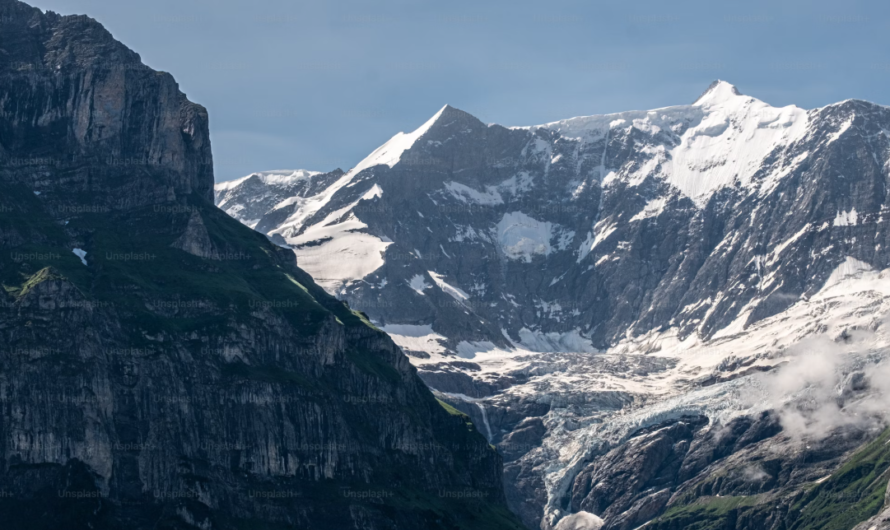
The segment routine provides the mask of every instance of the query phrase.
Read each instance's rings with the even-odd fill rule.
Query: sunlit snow
[[[496,227],[498,242],[504,253],[508,258],[530,262],[535,255],[546,255],[552,251],[550,241],[553,236],[553,223],[538,221],[521,212],[511,212],[504,215]]]

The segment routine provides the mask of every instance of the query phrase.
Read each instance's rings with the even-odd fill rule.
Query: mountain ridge
[[[268,224],[267,235],[283,239],[322,287],[367,315],[399,344],[439,396],[487,427],[482,432],[504,453],[508,501],[528,526],[549,530],[582,508],[566,499],[593,495],[579,479],[615,450],[631,447],[635,432],[664,425],[676,443],[710,444],[708,435],[779,405],[751,402],[747,394],[803,355],[798,343],[813,336],[843,351],[850,363],[881,366],[888,339],[882,316],[890,307],[883,279],[890,267],[887,195],[890,117],[887,107],[850,100],[815,109],[770,106],[719,81],[692,105],[574,118],[537,126],[508,128],[459,115],[424,126],[394,164],[360,165],[314,196],[296,201],[288,220]],[[614,496],[615,506],[595,508],[607,528],[635,528],[679,500],[644,490]],[[800,447],[789,422],[778,433],[756,443],[759,449],[773,443],[785,463]],[[827,474],[854,442],[830,436],[816,467]],[[705,417],[703,430],[678,427],[688,417]],[[680,474],[663,483],[675,493],[690,476]],[[736,457],[721,457],[707,466],[727,466]],[[671,458],[679,462],[695,454],[681,452]],[[785,486],[801,487],[802,474]],[[863,392],[880,395],[874,384]]]
[[[681,174],[668,175],[667,184],[675,188],[679,186],[681,191],[681,195],[694,199],[698,196],[702,196],[703,200],[708,200],[712,195],[720,190],[732,185],[735,182],[739,182],[737,173],[726,172],[726,177],[718,177],[719,182],[712,184],[699,184],[698,182],[703,181],[703,177],[696,178],[692,180],[687,180],[695,176],[698,169],[694,169],[689,178]],[[679,107],[667,107],[664,109],[657,109],[654,111],[632,111],[628,113],[619,113],[607,115],[574,118],[551,123],[539,126],[526,127],[522,128],[512,128],[509,130],[521,131],[550,130],[557,129],[557,131],[572,122],[589,122],[595,119],[597,122],[610,121],[615,121],[619,119],[623,116],[627,119],[636,118],[652,114],[658,111],[689,108],[689,106],[681,106]],[[454,184],[460,190],[455,193],[463,195],[463,202],[471,206],[489,201],[497,202],[503,200],[497,196],[497,191],[483,191],[487,189],[491,190],[490,184],[488,188],[483,185],[483,190],[461,184]],[[721,166],[727,166],[730,162],[725,155],[718,153],[719,157],[705,152],[704,159],[693,154],[688,156],[682,160],[678,160],[679,152],[668,158],[671,164],[676,165],[690,164],[694,166],[703,164],[707,160],[714,159],[715,162],[721,165],[716,167],[717,172]],[[758,107],[753,110],[759,113],[765,112],[763,109],[765,108],[774,115],[769,117],[771,121],[764,123],[758,122],[750,134],[754,134],[763,127],[769,128],[777,120],[783,119],[784,115],[788,119],[792,119],[787,116],[787,110],[793,107],[787,107],[783,109],[774,109],[771,107]],[[668,195],[664,199],[660,199],[650,203],[644,208],[634,214],[634,219],[644,219],[652,217],[652,214],[660,211],[661,204],[666,200],[670,200]],[[765,152],[761,147],[761,152],[757,153],[753,156],[749,156],[749,160],[744,163],[753,168],[745,170],[753,176],[745,179],[756,178],[758,174],[754,167],[758,163],[769,156],[769,144],[766,144],[767,149]],[[601,175],[601,184],[608,185],[613,177],[607,174],[605,167],[608,151],[603,149],[601,156],[602,160],[599,169],[592,167],[588,170]],[[737,96],[739,99],[743,98],[747,101],[757,102],[757,100],[740,95],[735,87],[725,82],[719,81],[714,84],[712,88],[726,87],[725,92],[729,94],[731,99]],[[714,127],[717,127],[717,132],[726,129],[725,120],[713,125],[709,125],[705,126],[703,136],[706,138],[715,133]],[[415,131],[411,134],[417,135],[418,139],[425,134],[429,134],[428,125],[435,123],[442,111],[439,112],[425,125]],[[779,173],[778,178],[784,178],[781,173],[784,171],[794,170],[794,165],[799,164],[805,153],[794,160],[782,162],[785,166]],[[373,154],[367,159],[346,174],[349,175],[354,175],[362,172],[369,163],[367,160],[372,160],[374,156]],[[762,177],[760,177],[761,182],[754,181],[750,184],[742,183],[742,187],[751,186],[760,188],[764,185],[773,186],[774,181],[767,179],[764,183]],[[420,156],[416,160],[422,162],[422,165],[431,166],[441,163],[439,159]],[[592,233],[587,235],[592,247],[599,243],[596,237],[604,237],[604,234],[597,235]],[[591,129],[595,130],[599,128],[598,124],[592,127],[589,123],[581,127],[580,132],[591,134]],[[304,230],[307,223],[307,219],[302,219],[297,223],[301,225],[298,230]],[[715,165],[708,169],[710,180],[714,180]],[[644,172],[640,177],[636,177],[636,183],[632,180],[629,184],[634,185],[638,184],[640,178],[647,178]],[[497,157],[491,157],[489,161],[493,161],[495,169],[497,169]],[[585,253],[590,251],[581,250],[579,256],[579,261],[583,258]],[[348,182],[350,187],[357,185],[350,180],[344,180],[344,185]],[[790,122],[778,124],[779,128],[788,127]],[[413,165],[411,159],[406,162],[401,162],[407,167]],[[605,137],[605,133],[599,133],[600,139],[592,141],[601,141]],[[404,151],[410,153],[415,144],[413,142],[410,147]],[[762,193],[767,193],[771,190],[768,188],[759,190]],[[483,126],[489,129],[493,127],[499,128],[501,126],[493,125]],[[693,135],[691,142],[697,141],[700,137]],[[800,139],[793,137],[788,140],[792,143]],[[659,167],[666,167],[662,161],[659,166],[655,166],[657,172]],[[718,106],[725,104],[727,100],[724,98]],[[571,136],[576,136],[578,131],[570,132]],[[659,162],[657,158],[656,160],[650,160],[650,164]],[[708,164],[702,165],[702,169],[708,168]],[[699,203],[699,208],[705,207],[703,203]],[[784,136],[786,133],[780,130],[779,133]],[[451,107],[447,106],[442,109],[443,111]],[[476,126],[483,125],[479,121]],[[701,192],[694,191],[701,188]],[[461,111],[461,116],[466,114]],[[516,186],[516,181],[511,185]],[[395,138],[401,138],[398,134]],[[831,108],[835,106],[828,106],[827,108]],[[554,158],[559,159],[560,155]],[[480,163],[485,163],[486,159]],[[805,127],[806,122],[802,123]],[[385,148],[381,147],[378,151]],[[582,164],[587,162],[580,161]],[[387,146],[389,142],[383,145]],[[471,168],[463,169],[465,171]],[[683,190],[687,187],[687,191]]]

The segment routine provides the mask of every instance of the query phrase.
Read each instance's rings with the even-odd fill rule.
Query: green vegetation
[[[0,295],[9,304],[43,281],[63,278],[74,285],[85,300],[101,308],[112,308],[133,348],[157,349],[158,343],[148,338],[165,333],[182,337],[193,332],[212,337],[232,332],[232,324],[250,325],[271,312],[289,323],[298,336],[312,337],[332,321],[344,326],[377,330],[363,313],[355,311],[325,292],[304,272],[296,267],[293,253],[270,243],[266,237],[248,228],[201,198],[191,197],[188,203],[119,211],[101,206],[93,196],[69,197],[72,213],[53,220],[37,196],[20,186],[0,182],[0,235],[15,243],[0,256]],[[174,247],[194,213],[199,214],[219,260],[195,256]],[[314,384],[306,378],[265,367],[230,366],[226,375],[231,381],[248,380],[297,385],[308,391]],[[397,370],[373,352],[349,350],[345,354],[358,369],[395,385],[402,379]],[[75,246],[87,250],[86,267],[72,251]],[[194,343],[195,353],[207,345]]]
[[[890,473],[890,429],[887,429],[876,439],[859,451],[827,480],[808,491],[792,508],[791,514],[798,514],[789,526],[789,530],[847,530],[877,514],[882,508]]]
[[[22,297],[32,286],[50,277],[63,277],[77,286],[87,300],[113,305],[130,330],[138,336],[166,331],[173,333],[225,327],[232,316],[241,321],[249,321],[252,314],[262,310],[270,310],[282,315],[298,329],[311,334],[332,314],[346,326],[370,325],[365,319],[328,295],[294,267],[292,254],[269,243],[266,238],[235,221],[208,203],[196,198],[185,208],[171,212],[159,211],[149,207],[120,214],[107,208],[97,213],[72,213],[67,232],[61,223],[51,218],[33,194],[17,186],[2,184],[4,208],[0,209],[0,233],[12,234],[21,243],[0,255],[0,282],[9,296]],[[200,214],[211,240],[221,259],[204,259],[170,246],[180,237],[193,211]],[[87,251],[87,267],[72,252],[75,245]],[[72,242],[70,233],[77,234],[78,243]]]
[[[27,279],[20,288],[15,291],[19,297],[25,296],[28,292],[43,282],[55,280],[62,277],[50,267],[45,267]]]
[[[366,373],[373,375],[392,384],[398,384],[401,378],[395,368],[378,357],[374,355],[369,355],[352,349],[346,351],[347,358],[358,368]]]
[[[890,478],[890,429],[886,429],[874,440],[858,451],[841,467],[825,481],[819,484],[806,484],[797,494],[800,498],[792,505],[785,518],[783,528],[790,530],[850,530],[858,524],[879,513],[883,506],[888,482]],[[695,498],[691,496],[684,497],[649,526],[654,529],[715,530],[735,527],[735,521],[742,519],[756,520],[761,517],[765,518],[774,505],[770,498],[764,495],[751,496]]]
[[[355,310],[351,310],[351,313],[367,326],[377,331],[383,332],[381,330],[371,323],[369,317],[364,313],[360,311]]]
[[[42,270],[51,267],[66,277],[86,282],[86,271],[80,260],[72,251],[62,225],[46,213],[35,195],[24,187],[0,182],[0,239],[3,243],[0,247],[0,284],[9,295],[16,296],[21,295],[25,284]]]
[[[437,398],[437,401],[443,409],[445,409],[450,415],[455,416],[461,417],[469,421],[469,417],[465,414],[461,412],[449,404]]]
[[[694,500],[689,504],[675,505],[657,520],[656,528],[680,528],[690,530],[719,530],[727,528],[727,521],[735,519],[738,511],[756,506],[759,499],[755,496],[728,496],[726,497],[702,497]]]

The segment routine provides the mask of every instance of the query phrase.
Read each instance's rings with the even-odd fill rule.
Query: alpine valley
[[[215,203],[228,214],[297,255],[297,264],[329,293],[365,315],[399,345],[436,396],[467,415],[503,457],[506,501],[528,528],[548,530],[629,529],[889,529],[890,431],[885,430],[890,402],[890,323],[890,107],[853,99],[816,109],[771,106],[718,80],[690,105],[569,119],[532,127],[502,127],[446,105],[416,131],[398,134],[348,171],[267,171],[215,185]]]

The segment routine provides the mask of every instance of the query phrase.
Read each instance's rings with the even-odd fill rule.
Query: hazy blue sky
[[[576,116],[690,103],[716,78],[726,79],[744,92],[775,105],[797,104],[808,109],[852,97],[890,104],[890,43],[890,3],[882,0],[720,1],[611,1],[389,0],[299,1],[283,0],[39,0],[33,5],[65,14],[87,14],[101,21],[118,39],[137,51],[151,68],[172,72],[189,98],[209,108],[217,178],[224,181],[256,171],[281,168],[348,169],[397,132],[414,130],[447,102],[486,121],[509,125],[530,125]]]

